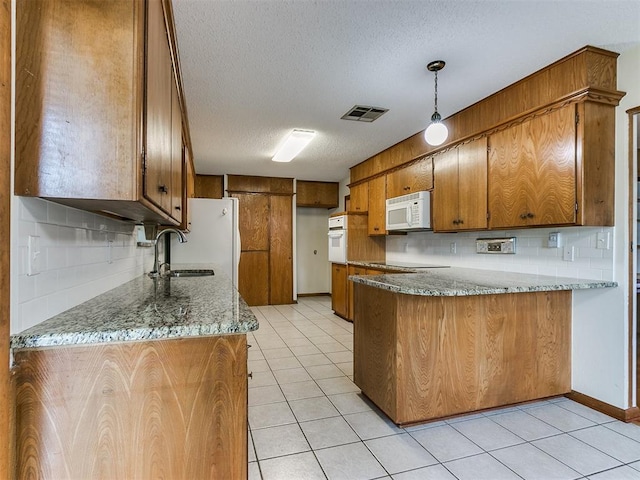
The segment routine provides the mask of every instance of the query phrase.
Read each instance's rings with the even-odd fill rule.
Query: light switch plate
[[[565,246],[563,250],[563,260],[566,261],[573,262],[575,258],[575,251],[574,246]]]

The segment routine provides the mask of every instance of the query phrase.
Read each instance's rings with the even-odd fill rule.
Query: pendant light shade
[[[431,122],[424,132],[424,136],[425,140],[429,145],[436,146],[440,145],[445,142],[448,136],[448,128],[441,122],[441,117],[437,110],[437,72],[445,67],[445,62],[441,60],[438,60],[431,62],[427,65],[427,69],[435,73],[435,105],[434,112],[431,117]]]

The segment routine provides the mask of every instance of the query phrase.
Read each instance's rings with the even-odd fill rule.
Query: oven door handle
[[[344,232],[328,232],[328,236],[331,238],[338,238],[344,236]]]

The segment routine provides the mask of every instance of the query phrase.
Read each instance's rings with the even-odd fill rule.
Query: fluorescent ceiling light
[[[294,129],[285,140],[281,146],[272,158],[273,161],[280,162],[289,162],[301,152],[315,136],[315,132],[313,131]]]

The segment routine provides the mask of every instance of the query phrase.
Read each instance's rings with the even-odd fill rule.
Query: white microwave
[[[430,203],[431,197],[429,191],[420,191],[413,193],[393,198],[386,199],[386,230],[390,231],[431,230],[431,207]]]

